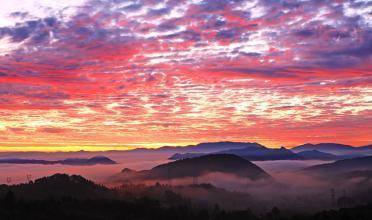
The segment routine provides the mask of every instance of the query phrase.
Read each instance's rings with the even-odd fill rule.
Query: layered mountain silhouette
[[[246,147],[247,148],[239,149],[233,149],[219,152],[219,153],[223,153],[236,155],[244,158],[245,159],[252,161],[274,160],[298,160],[302,159],[301,157],[289,150],[283,147],[278,149],[274,149],[263,147],[258,148]]]
[[[138,148],[133,150],[130,150],[130,152],[140,152],[147,153],[151,152],[182,153],[215,153],[221,151],[233,149],[240,149],[250,147],[254,148],[258,148],[265,147],[262,145],[257,143],[251,142],[231,142],[225,141],[227,142],[214,142],[200,143],[195,145],[179,146],[166,146],[155,149],[142,148]]]
[[[207,154],[204,153],[176,153],[174,154],[170,157],[167,159],[172,160],[180,160],[193,158],[203,156]]]
[[[207,153],[175,153],[168,159],[173,160],[179,160],[198,157],[208,154],[231,154],[239,156],[251,161],[279,160],[336,160],[360,157],[364,153],[358,150],[353,147],[347,145],[333,144],[322,144],[314,145],[310,144],[304,145],[294,148],[290,150],[283,147],[278,149],[266,148],[265,146],[253,143],[254,144],[249,144],[233,145],[234,147],[239,146],[246,146],[242,148],[234,148],[226,150],[219,151]],[[354,154],[338,154],[327,153],[327,151],[340,151],[343,149],[345,153],[350,151],[357,152],[360,154],[352,153]],[[225,142],[224,147],[226,148],[233,142]],[[218,147],[214,148],[210,147],[209,149],[215,149]],[[214,143],[210,143],[207,145],[211,145]],[[294,151],[298,153],[292,152]]]
[[[347,145],[332,143],[310,144],[306,144],[295,147],[291,149],[287,149],[283,147],[278,149],[268,148],[257,143],[243,142],[213,142],[209,143],[203,143],[196,145],[191,145],[183,148],[175,147],[176,148],[168,147],[161,149],[158,151],[166,150],[169,152],[176,152],[168,159],[173,160],[179,160],[198,157],[208,154],[233,154],[244,158],[251,161],[278,160],[336,160],[352,158],[370,155],[372,155],[372,149],[371,145],[360,147],[354,147]]]
[[[332,143],[306,144],[289,149],[284,148],[277,150],[279,149],[268,148],[258,143],[250,142],[233,142],[225,141],[223,142],[210,142],[193,145],[183,146],[166,146],[155,149],[143,148],[139,148],[131,150],[116,151],[116,150],[103,152],[106,155],[112,155],[138,153],[149,154],[153,153],[157,154],[161,153],[168,154],[167,156],[172,160],[176,160],[196,157],[208,154],[216,154],[225,153],[234,154],[248,159],[253,161],[256,160],[310,160],[314,159],[327,160],[336,160],[348,158],[352,158],[372,155],[372,145],[368,145],[359,147],[353,147],[348,145]],[[89,163],[89,161],[81,161],[77,160],[65,161],[50,161],[27,159],[32,157],[36,158],[40,157],[45,158],[49,157],[51,153],[39,152],[0,152],[0,158],[10,158],[13,160],[7,159],[0,159],[0,163],[23,163],[46,164],[54,164],[58,163],[69,164],[80,164]],[[52,155],[58,155],[59,158],[63,157],[68,158],[86,158],[93,157],[97,152],[83,151],[78,152],[57,152]],[[336,156],[326,155],[320,153],[327,153]],[[309,152],[301,153],[308,150]],[[106,164],[112,163],[111,161]]]
[[[195,153],[196,152],[210,153],[211,152],[219,152],[227,150],[238,149],[248,148],[253,149],[257,149],[266,148],[262,145],[257,143],[247,142],[211,142],[209,143],[202,143],[192,146],[188,146],[188,150]]]
[[[0,159],[0,164],[4,163],[17,164],[35,164],[52,165],[56,164],[69,165],[86,165],[109,164],[116,164],[116,162],[107,157],[101,156],[97,156],[90,158],[86,159],[82,158],[70,158],[62,160],[51,161],[47,160],[29,159],[14,158],[4,159]]]
[[[292,148],[293,151],[305,151],[314,150],[331,151],[344,151],[353,150],[354,147],[348,145],[333,143],[326,143],[312,144],[309,143],[305,144]]]
[[[63,197],[86,198],[107,198],[113,196],[113,191],[103,186],[95,184],[94,182],[88,180],[81,176],[77,175],[57,174],[50,176],[41,178],[29,183],[25,184],[11,185],[0,185],[0,195],[5,195],[8,191],[12,191],[16,194],[28,199],[40,199],[53,197],[56,198]]]
[[[306,168],[302,171],[309,172],[320,174],[332,174],[345,173],[355,171],[357,171],[372,170],[372,156],[368,156],[366,157],[361,157],[357,158],[340,160],[332,163],[317,165]]]
[[[307,151],[302,151],[297,153],[297,155],[301,157],[302,159],[307,160],[333,160],[344,159],[340,156],[336,155],[319,151],[317,150],[309,150]]]
[[[128,169],[123,169],[120,175],[122,179],[135,180],[162,180],[176,178],[196,177],[215,172],[234,175],[255,180],[262,178],[266,178],[270,177],[264,170],[247,160],[235,155],[227,154],[211,154],[194,158],[190,158],[176,161],[160,165],[155,167],[150,170],[139,171],[135,171]]]
[[[311,151],[316,150],[321,152],[328,153],[336,155],[347,155],[351,158],[352,157],[358,157],[368,155],[372,155],[372,146],[370,145],[358,147],[355,147],[348,145],[333,143],[326,143],[312,144],[308,143],[303,145],[298,146],[291,149],[293,152],[297,153],[305,151]]]
[[[202,144],[199,146],[207,146],[205,147],[210,150],[213,149],[229,148],[226,150],[220,150],[215,152],[211,152],[208,154],[229,154],[236,155],[248,160],[253,161],[276,160],[298,160],[302,159],[302,158],[289,150],[283,147],[279,149],[266,148],[265,146],[255,143],[245,143],[223,142],[223,144],[215,143]],[[177,153],[168,158],[171,160],[181,160],[183,159],[199,157],[207,153]],[[206,149],[202,147],[197,150]],[[213,147],[216,144],[218,146]],[[228,147],[231,146],[231,148]]]

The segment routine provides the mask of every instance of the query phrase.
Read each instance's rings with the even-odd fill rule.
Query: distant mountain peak
[[[274,160],[297,160],[301,159],[301,158],[290,150],[283,147],[275,149],[273,148],[269,148],[261,147],[257,148],[245,147],[247,148],[235,149],[231,149],[223,151],[218,152],[218,153],[222,153],[238,155],[239,156],[250,161],[255,161]]]
[[[323,152],[335,154],[339,154],[343,152],[350,151],[352,151],[356,149],[355,147],[349,145],[334,143],[322,143],[314,144],[309,143],[301,145],[300,145],[291,149],[293,151],[297,153],[298,152],[314,150],[317,150]]]

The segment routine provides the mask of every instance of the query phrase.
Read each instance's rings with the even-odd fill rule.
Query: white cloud
[[[42,0],[44,1],[36,0],[2,0],[0,4],[1,4],[0,17],[0,27],[9,26],[14,26],[18,22],[20,22],[20,18],[15,18],[10,16],[11,13],[18,12],[27,12],[30,17],[41,18],[43,17],[54,16],[63,10],[63,15],[68,16],[75,12],[74,11],[73,8],[83,5],[87,0],[65,0],[61,1],[51,0]]]

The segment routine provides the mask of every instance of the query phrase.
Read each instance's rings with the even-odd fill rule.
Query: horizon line
[[[128,151],[132,151],[140,149],[155,150],[166,147],[170,147],[174,148],[191,146],[206,143],[221,143],[225,142],[238,143],[256,143],[268,148],[274,149],[278,149],[283,147],[287,149],[292,149],[299,146],[307,144],[315,145],[322,144],[336,144],[349,146],[355,148],[357,148],[372,145],[370,144],[363,145],[359,146],[355,146],[347,144],[330,142],[311,143],[309,142],[293,146],[281,146],[273,147],[267,146],[258,142],[252,141],[254,142],[244,141],[212,141],[208,142],[201,142],[189,144],[182,144],[162,143],[158,144],[158,146],[154,146],[135,144],[131,144],[137,146],[133,148],[126,146],[113,146],[103,147],[106,149],[93,149],[96,148],[102,148],[102,145],[80,146],[54,146],[50,147],[46,146],[36,146],[38,147],[33,146],[0,146],[0,153],[63,153],[94,152],[101,152]],[[7,148],[14,148],[7,150],[3,150],[4,147]],[[57,150],[54,148],[65,148],[66,150],[59,149]],[[35,148],[43,148],[45,149],[35,150]],[[73,148],[82,147],[82,148],[74,150]],[[25,148],[33,148],[29,150],[25,150]],[[17,149],[23,149],[21,150],[15,150]]]

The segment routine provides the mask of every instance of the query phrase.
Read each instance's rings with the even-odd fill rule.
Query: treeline
[[[17,198],[13,192],[9,191],[4,197],[0,198],[0,220],[34,220],[57,220],[61,219],[78,220],[168,220],[366,220],[372,219],[372,204],[368,205],[329,211],[324,211],[316,214],[308,215],[284,215],[278,208],[274,208],[269,212],[260,216],[253,214],[250,210],[232,211],[227,211],[222,209],[217,206],[213,208],[206,208],[196,207],[191,204],[178,205],[172,206],[165,206],[156,200],[145,197],[129,201],[118,199],[79,199],[71,197],[57,198],[52,197],[44,199],[33,200]]]

